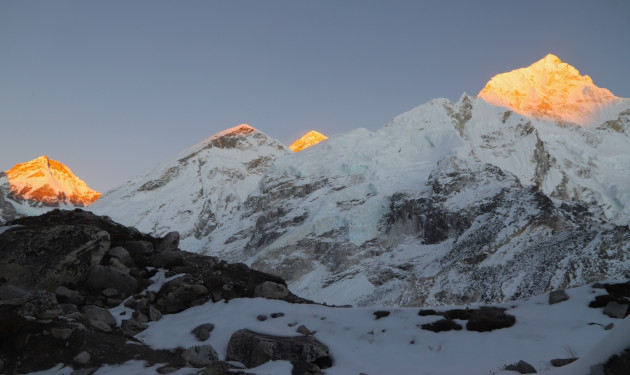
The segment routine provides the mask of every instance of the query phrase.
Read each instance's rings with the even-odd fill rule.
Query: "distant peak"
[[[308,132],[304,136],[292,143],[289,147],[292,151],[297,152],[314,145],[328,138],[328,137],[318,132],[313,130]]]
[[[574,123],[584,126],[593,125],[597,121],[599,112],[605,107],[619,100],[609,90],[595,86],[591,78],[587,75],[581,75],[577,69],[563,61],[555,55],[549,54],[542,59],[527,67],[496,75],[492,78],[480,92],[477,96],[494,105],[506,107],[524,116],[562,122]]]
[[[25,163],[17,164],[6,172],[9,182],[12,195],[17,198],[40,203],[45,205],[56,206],[62,203],[77,206],[88,206],[99,198],[101,194],[89,188],[86,183],[74,175],[68,167],[59,161],[53,160],[44,155]]]
[[[219,138],[227,136],[247,135],[251,133],[258,132],[258,130],[251,126],[247,124],[241,124],[236,126],[222,131],[212,136],[211,138]]]

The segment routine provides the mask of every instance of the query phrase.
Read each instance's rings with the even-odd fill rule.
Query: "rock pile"
[[[211,322],[200,326],[192,332],[200,341],[198,346],[173,350],[155,350],[137,341],[134,336],[148,327],[147,322],[160,320],[163,314],[175,313],[206,302],[255,297],[278,299],[293,303],[311,303],[289,292],[283,279],[250,269],[245,264],[229,264],[216,258],[178,250],[179,234],[173,231],[162,238],[155,238],[116,223],[110,219],[77,209],[73,211],[55,210],[39,217],[26,217],[9,222],[0,233],[0,372],[24,373],[48,369],[60,363],[92,373],[105,364],[114,365],[138,358],[152,364],[165,362],[164,373],[183,367],[205,368],[213,374],[234,369],[233,365],[219,360],[219,354],[209,345],[203,344],[215,327]],[[327,348],[312,337],[289,338],[260,336],[254,332],[240,330],[234,334],[228,354],[228,359],[236,359],[247,365],[258,365],[268,360],[285,359],[294,363],[294,373],[319,373],[319,368],[331,366]],[[166,272],[166,276],[177,276],[158,288],[147,289],[157,272]],[[265,352],[267,347],[273,347],[275,354],[267,357],[259,355],[255,363],[246,359],[246,352]],[[122,304],[134,312],[115,318],[109,309]]]

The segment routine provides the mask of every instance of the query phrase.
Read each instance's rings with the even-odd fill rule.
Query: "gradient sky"
[[[106,191],[142,173],[160,161],[224,129],[246,123],[287,144],[313,128],[330,136],[360,127],[375,130],[399,114],[439,96],[456,101],[464,91],[475,96],[493,75],[528,65],[551,53],[592,77],[595,83],[622,97],[630,97],[630,1],[371,1],[365,0],[293,1],[127,1],[0,0],[0,171],[42,155],[63,162],[94,189]]]

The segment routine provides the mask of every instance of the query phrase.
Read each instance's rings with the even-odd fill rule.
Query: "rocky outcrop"
[[[147,323],[161,319],[163,315],[178,312],[210,300],[215,301],[252,297],[281,299],[290,302],[310,302],[291,294],[282,279],[253,270],[243,264],[229,264],[216,258],[184,252],[178,249],[179,234],[171,232],[162,238],[155,238],[116,223],[107,218],[77,209],[73,211],[54,210],[42,216],[21,218],[11,222],[0,234],[0,338],[0,359],[3,372],[22,373],[48,369],[59,363],[90,372],[105,364],[115,364],[139,358],[150,363],[164,363],[170,368],[197,367],[226,371],[234,367],[220,361],[215,349],[208,344],[168,351],[155,350],[135,340],[134,336],[148,327]],[[154,291],[146,289],[153,283],[152,278],[158,271],[156,266],[171,276],[181,274]],[[209,323],[197,327],[194,332],[201,342],[207,340],[214,326]],[[124,305],[133,312],[114,317],[108,308]],[[291,353],[293,360],[311,360],[310,356],[301,352]],[[292,345],[288,351],[301,349]]]
[[[311,373],[318,373],[319,369],[324,369],[332,366],[332,360],[329,354],[328,348],[311,336],[283,337],[274,336],[257,333],[246,329],[242,329],[234,333],[230,339],[227,350],[227,360],[233,360],[241,362],[248,367],[256,367],[272,360],[284,360],[292,362],[294,366],[294,375],[296,367],[304,367],[300,363],[305,362],[309,365]]]

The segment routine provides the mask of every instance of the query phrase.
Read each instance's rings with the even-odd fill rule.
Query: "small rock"
[[[48,309],[38,314],[37,313],[37,318],[40,319],[55,319],[59,317],[60,314],[61,316],[62,310],[58,307],[60,306],[56,306],[56,307],[52,309]]]
[[[607,324],[604,328],[606,330],[610,330],[614,327],[614,323],[610,322],[612,323]]]
[[[216,352],[211,345],[204,345],[202,346],[195,346],[190,348],[186,350],[182,353],[182,357],[187,364],[193,367],[202,367],[207,366],[213,362],[219,360],[218,356]]]
[[[526,362],[522,360],[521,359],[518,363],[509,365],[505,367],[505,370],[514,371],[518,372],[522,374],[528,374],[537,373],[537,372],[533,366]]]
[[[200,341],[205,341],[210,337],[210,333],[214,328],[214,324],[210,323],[205,323],[207,324],[202,324],[193,329],[191,332]]]
[[[301,334],[309,336],[314,334],[317,332],[309,330],[305,325],[300,325],[297,329],[296,331]]]
[[[90,362],[91,356],[88,352],[84,351],[78,354],[73,358],[73,362],[78,365],[85,365]]]
[[[269,281],[265,281],[255,287],[254,294],[256,297],[260,297],[270,299],[281,299],[289,295],[289,291],[286,286],[275,282]]]
[[[51,334],[54,338],[64,340],[68,338],[72,333],[72,329],[68,328],[52,328],[51,330]]]
[[[557,359],[552,359],[551,362],[554,367],[561,367],[571,363],[577,360],[577,358],[569,358],[561,359],[563,358],[559,358]]]
[[[138,322],[143,323],[147,323],[149,320],[147,316],[139,312],[135,311],[132,315],[133,319],[134,319]]]
[[[566,290],[560,289],[559,290],[555,290],[549,293],[549,303],[550,305],[565,301],[569,299],[569,297],[565,291]]]
[[[261,321],[265,321],[267,320],[267,316],[262,314],[257,316],[257,320]]]
[[[376,320],[378,320],[382,318],[386,317],[390,315],[390,312],[388,311],[376,311],[372,314],[374,314]]]
[[[610,301],[606,306],[602,312],[610,317],[613,318],[624,319],[627,314],[628,308],[628,304],[622,304],[615,301]]]
[[[270,316],[275,319],[275,318],[279,318],[284,316],[285,314],[281,312],[277,313],[272,313]]]
[[[99,320],[89,320],[88,322],[89,326],[93,328],[107,333],[111,333],[113,331],[112,330],[111,326],[110,326],[104,322]]]

